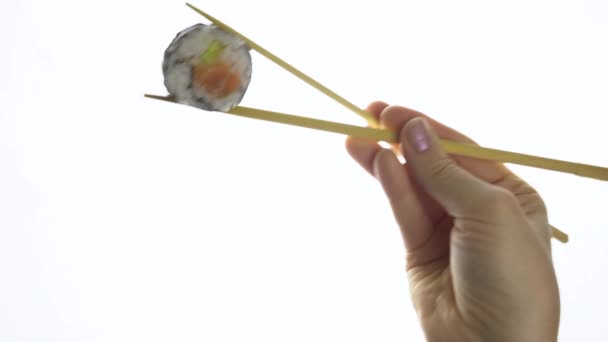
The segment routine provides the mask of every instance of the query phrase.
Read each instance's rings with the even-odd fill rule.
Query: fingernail
[[[415,119],[407,128],[407,132],[406,132],[408,140],[417,152],[423,152],[429,150],[431,146],[430,138],[425,124],[423,119]]]

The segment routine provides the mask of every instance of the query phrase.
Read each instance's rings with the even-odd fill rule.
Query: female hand
[[[501,164],[446,155],[440,146],[438,138],[473,143],[469,138],[413,110],[377,102],[370,105],[368,111],[377,117],[383,126],[400,132],[400,147],[407,163],[402,165],[393,152],[372,142],[351,138],[347,139],[347,150],[360,165],[379,180],[389,200],[403,236],[407,252],[407,269],[411,295],[423,329],[429,341],[557,341],[560,308],[558,287],[551,257],[550,228],[544,203],[536,191]]]

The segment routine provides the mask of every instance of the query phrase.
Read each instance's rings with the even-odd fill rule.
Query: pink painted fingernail
[[[415,119],[407,128],[407,132],[406,132],[408,140],[417,152],[424,152],[430,149],[431,143],[428,131],[423,119]]]

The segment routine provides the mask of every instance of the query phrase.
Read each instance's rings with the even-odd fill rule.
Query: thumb
[[[408,166],[417,181],[428,194],[433,198],[453,217],[472,217],[479,218],[486,213],[485,208],[493,203],[505,191],[478,178],[459,166],[443,151],[438,137],[423,117],[411,119],[402,129],[400,140],[407,159]]]

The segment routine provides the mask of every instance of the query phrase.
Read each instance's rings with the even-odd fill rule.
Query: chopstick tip
[[[173,96],[169,95],[165,96],[149,94],[144,94],[144,97],[147,98],[158,100],[166,101],[171,102],[175,102],[175,98]]]
[[[186,2],[185,5],[191,9],[201,14],[202,14],[202,11],[198,8],[192,4],[188,2]]]

